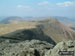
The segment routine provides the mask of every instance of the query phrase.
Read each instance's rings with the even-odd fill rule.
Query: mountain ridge
[[[57,43],[64,40],[75,39],[73,35],[74,35],[74,33],[72,33],[72,29],[69,28],[69,27],[67,27],[62,24],[57,19],[54,18],[48,18],[44,20],[41,20],[41,21],[37,21],[37,24],[36,21],[33,21],[34,22],[34,24],[33,23],[31,23],[27,26],[27,23],[24,23],[22,24],[23,26],[20,26],[21,23],[18,24],[16,25],[15,24],[12,27],[15,27],[16,26],[17,27],[18,26],[18,27],[24,27],[22,29],[24,29],[24,30],[21,31],[18,31],[21,30],[21,29],[19,29],[17,28],[17,31],[15,30],[15,28],[12,28],[12,30],[15,30],[15,31],[12,32],[11,31],[5,34],[2,37],[4,37],[4,38],[6,37],[6,38],[14,38],[14,39],[20,39],[20,40],[27,39],[28,40],[28,39],[39,39],[39,40],[50,41],[51,42]],[[25,29],[26,27],[32,26],[31,28],[27,28],[27,29]],[[33,35],[31,38],[29,35]],[[29,23],[30,21],[28,22]],[[28,31],[25,31],[28,30]],[[33,33],[33,34],[30,33]],[[25,25],[26,24],[26,26]],[[34,25],[32,26],[32,25]],[[9,34],[9,33],[11,33]],[[36,24],[35,24],[36,23]],[[9,25],[9,24],[8,24]],[[11,24],[10,24],[11,25]],[[24,25],[23,24],[24,24]],[[14,26],[15,25],[15,26]],[[19,26],[18,25],[19,25]],[[7,27],[7,26],[6,26]],[[25,27],[24,26],[25,26]],[[33,27],[34,26],[34,27]],[[9,27],[8,27],[9,28]],[[4,30],[3,30],[4,31]],[[27,32],[27,33],[26,32]],[[73,35],[72,35],[73,34]],[[22,38],[21,37],[22,37]]]

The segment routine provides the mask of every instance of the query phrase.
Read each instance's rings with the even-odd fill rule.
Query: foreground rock
[[[0,43],[0,56],[73,56],[73,55],[59,55],[59,52],[62,51],[74,51],[74,56],[75,54],[75,41],[71,40],[67,41],[63,41],[57,44],[55,47],[51,44],[43,41],[35,40],[30,40],[32,41],[27,40],[22,42],[16,43],[11,43],[9,42],[11,41],[7,40],[4,42]],[[53,47],[54,47],[54,48],[53,49]]]
[[[45,56],[75,56],[75,45],[75,41],[71,40],[67,41],[64,41],[57,44],[53,49],[46,52]],[[68,51],[66,52],[71,51],[73,51],[74,53],[74,55],[59,55],[60,50],[61,51]]]
[[[0,56],[44,56],[47,51],[53,48],[53,45],[43,41],[35,40],[30,40],[32,41],[27,40],[19,43],[9,43],[9,41],[7,41],[0,43]]]

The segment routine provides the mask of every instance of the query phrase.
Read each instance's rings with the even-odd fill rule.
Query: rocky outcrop
[[[64,41],[57,44],[53,49],[46,52],[45,56],[75,56],[75,45],[75,41],[71,40],[67,41]],[[60,51],[65,52],[63,51],[67,52],[71,51],[74,52],[74,54],[70,55],[60,55],[59,53]]]
[[[67,41],[63,41],[57,44],[55,47],[51,44],[43,41],[35,40],[27,40],[22,42],[16,43],[10,43],[10,41],[8,40],[4,41],[6,42],[1,42],[0,45],[0,56],[69,56],[67,55],[60,55],[59,52],[62,51],[73,51],[74,52],[74,56],[75,56],[75,41],[71,40]],[[73,55],[68,55],[71,56]]]
[[[9,43],[8,39],[7,41],[0,43],[0,56],[44,56],[45,54],[45,52],[48,52],[46,51],[53,48],[53,45],[43,41],[35,40],[30,40],[32,41],[27,40],[19,43]]]

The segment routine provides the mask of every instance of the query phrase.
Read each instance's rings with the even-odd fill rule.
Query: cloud
[[[17,5],[17,8],[23,8],[27,9],[31,7],[30,6],[24,5]]]
[[[24,6],[20,5],[17,5],[17,8],[22,8]]]
[[[50,3],[48,1],[45,1],[38,3],[38,5],[48,5]]]
[[[62,3],[57,3],[55,4],[61,7],[67,7],[75,5],[74,4],[74,3],[70,1],[67,1]]]

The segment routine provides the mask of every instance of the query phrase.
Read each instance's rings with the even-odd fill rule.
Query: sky
[[[75,0],[0,0],[0,16],[20,16],[25,17],[30,16],[37,17],[41,17],[54,16],[58,16],[71,17],[75,17]]]

